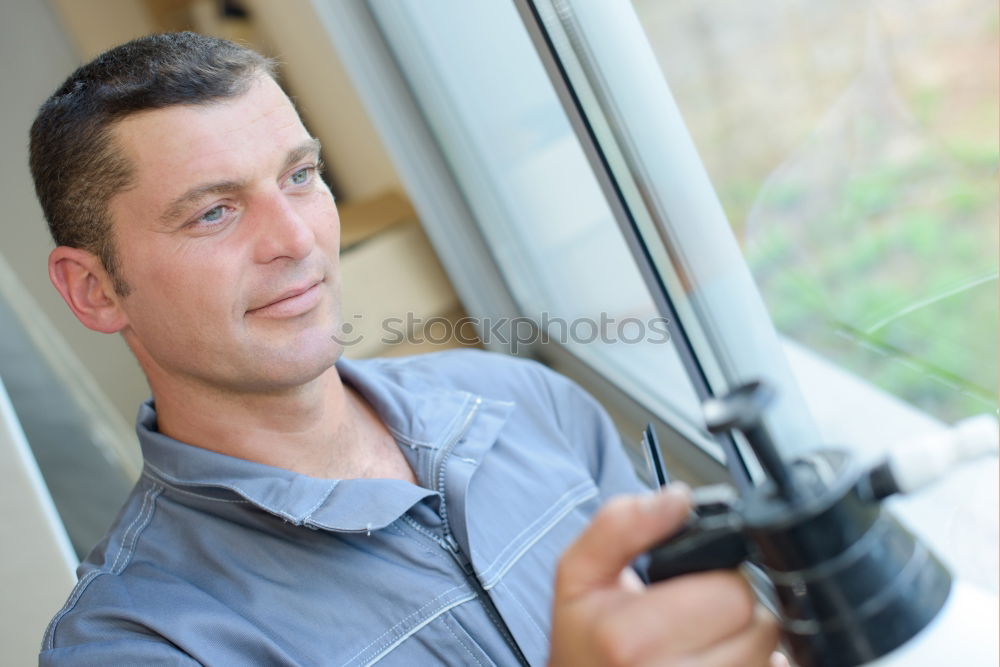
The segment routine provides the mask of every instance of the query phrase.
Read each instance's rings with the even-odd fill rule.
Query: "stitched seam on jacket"
[[[570,511],[583,502],[597,495],[597,489],[592,480],[586,480],[569,489],[558,499],[541,515],[533,521],[516,536],[506,546],[482,572],[481,577],[495,584],[498,576],[491,573],[496,569],[508,570],[513,561],[523,555],[524,551],[544,535]],[[522,544],[530,534],[526,545]],[[508,554],[515,552],[513,556]]]
[[[474,593],[465,597],[457,599],[452,602],[443,604],[442,607],[432,612],[430,616],[412,628],[397,639],[393,641],[372,658],[365,663],[365,667],[372,665],[384,658],[397,648],[406,640],[444,613],[460,605],[475,599],[477,597]]]
[[[163,491],[163,486],[155,485],[149,488],[144,495],[142,504],[136,516],[123,534],[121,543],[111,568],[107,570],[103,569],[95,570],[91,572],[78,582],[71,595],[63,607],[51,621],[46,630],[43,646],[47,649],[54,649],[54,637],[57,626],[64,616],[71,611],[89,586],[97,577],[103,574],[118,575],[132,558],[132,551],[137,543],[138,537],[148,524],[154,513],[156,500]],[[114,570],[128,542],[129,531],[136,528],[129,554],[123,563],[121,571]],[[135,527],[145,512],[149,509],[147,518],[140,526]]]
[[[169,483],[147,471],[142,473],[142,476],[160,485],[180,494],[191,496],[201,499],[216,502],[240,504],[253,504],[249,501],[244,499],[236,500],[216,498],[186,490]]]
[[[374,646],[380,642],[384,641],[386,637],[398,631],[408,623],[415,617],[425,613],[425,609],[439,603],[443,599],[462,587],[456,586],[443,592],[436,597],[430,600],[386,630],[367,645],[361,649],[344,664],[350,664],[357,661]],[[420,627],[427,623],[425,622],[416,627]],[[390,645],[393,640],[389,639]],[[448,604],[448,601],[442,604]]]
[[[564,507],[562,511],[556,516],[536,535],[530,540],[512,557],[503,566],[488,582],[483,585],[485,590],[489,590],[499,582],[502,578],[520,559],[531,547],[541,539],[556,525],[572,511],[581,504],[597,496],[599,491],[594,486],[592,489]]]
[[[434,447],[434,443],[415,439],[407,436],[386,423],[386,427],[394,436],[405,444],[415,447]]]
[[[305,513],[302,520],[303,521],[310,519],[315,511],[324,504],[340,481],[335,481],[328,490],[316,504]]]
[[[228,489],[236,492],[245,498],[251,503],[264,508],[269,512],[282,517],[297,525],[301,524],[302,519],[264,503],[252,500],[253,495],[234,484],[212,483],[200,483],[187,481],[180,479],[168,474],[146,461],[145,466],[154,471],[156,475],[172,482],[189,486],[208,486]]]
[[[437,440],[433,441],[424,441],[413,438],[396,430],[391,426],[386,424],[387,428],[395,435],[399,437],[406,444],[431,448],[436,448],[439,444]],[[417,380],[423,380],[424,373],[414,371],[402,365],[398,367],[400,375],[412,381]],[[455,420],[464,413],[464,408],[468,401],[468,395],[466,395],[462,407],[452,420],[450,421],[442,432],[449,433]],[[377,365],[385,366],[384,362]]]
[[[435,448],[439,447],[439,440],[431,441],[418,440],[409,436],[386,424],[387,429],[396,437],[407,445]],[[445,434],[450,434],[454,427],[455,422],[460,418],[464,417],[467,405],[471,396],[468,392],[464,392],[463,402],[460,408],[446,426],[441,432]]]
[[[148,508],[148,517],[140,522],[143,512],[141,509],[140,512],[123,534],[123,542],[110,569],[111,573],[117,575],[121,573],[130,561],[139,536],[148,524],[154,512],[156,499],[163,491],[163,487],[152,487],[147,493],[147,497],[150,501],[148,506],[145,498],[143,509]],[[132,531],[131,542],[126,551],[124,542],[128,539],[130,529]],[[121,561],[121,568],[116,567],[122,555],[127,553],[125,559]]]
[[[447,617],[442,617],[442,623],[458,644],[463,647],[468,654],[475,662],[475,663],[481,667],[485,667],[483,664],[463,639],[459,637],[451,626],[447,621]]]
[[[548,636],[537,623],[533,617],[521,602],[519,598],[514,594],[506,584],[507,583],[501,581],[497,586],[497,588],[505,592],[522,611],[531,624],[537,631],[543,642],[547,644],[549,640]]]
[[[498,572],[487,581],[483,583],[484,590],[489,590],[497,584],[531,547],[546,535],[556,525],[572,511],[581,504],[597,496],[599,491],[594,487],[588,492],[566,504],[558,514],[551,519],[546,526],[527,542],[505,563],[500,568]]]

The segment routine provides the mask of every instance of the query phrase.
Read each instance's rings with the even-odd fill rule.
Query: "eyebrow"
[[[186,210],[199,201],[209,196],[232,193],[246,187],[247,181],[223,180],[197,185],[189,189],[168,204],[159,219],[161,224],[168,224],[184,214]],[[305,158],[319,155],[321,148],[320,141],[314,137],[289,150],[279,171],[283,172]]]

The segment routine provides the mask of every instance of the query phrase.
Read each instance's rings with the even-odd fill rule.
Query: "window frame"
[[[719,395],[750,380],[763,379],[776,389],[780,398],[764,417],[764,425],[782,454],[791,457],[820,447],[821,437],[788,363],[782,345],[726,217],[718,197],[638,19],[628,0],[589,2],[581,0],[514,0],[567,111],[573,119],[581,142],[593,144],[587,151],[600,180],[614,183],[633,222],[616,215],[625,236],[636,235],[645,247],[676,317],[677,329],[707,380],[693,383],[701,400]],[[594,159],[595,153],[604,153],[606,160]]]
[[[378,24],[368,0],[311,0],[315,13],[326,30],[394,164],[427,233],[467,312],[479,318],[518,317],[522,314],[497,263],[479,229],[469,221],[475,218],[439,145]],[[666,452],[665,457],[678,476],[699,484],[731,481],[716,443],[686,421],[655,407],[633,394],[626,385],[609,377],[557,343],[536,344],[520,348],[523,354],[542,360],[587,387],[613,414],[635,462],[642,460],[638,437],[641,425],[650,422],[656,425]],[[494,341],[486,347],[496,352],[510,352],[506,345]]]

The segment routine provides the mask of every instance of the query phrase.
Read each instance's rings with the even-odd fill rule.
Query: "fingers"
[[[617,656],[619,664],[638,664],[648,660],[697,654],[703,650],[747,630],[754,623],[756,602],[751,590],[745,579],[735,571],[714,571],[674,579],[652,585],[628,604],[619,607],[602,622],[597,640],[606,653]]]
[[[741,632],[754,621],[756,601],[747,581],[737,571],[712,571],[661,582],[650,587],[641,603],[632,607],[624,619],[633,632],[642,629],[676,653],[694,652]]]
[[[770,667],[783,664],[774,661],[775,651],[779,636],[777,620],[764,607],[758,606],[749,625],[740,632],[714,645],[700,653],[696,659],[690,662],[692,667],[753,667]]]
[[[776,620],[759,610],[747,581],[736,571],[716,571],[687,575],[641,588],[621,575],[636,556],[677,530],[689,516],[690,502],[688,488],[674,486],[663,492],[648,497],[624,497],[612,501],[596,515],[590,526],[565,553],[559,564],[554,604],[550,664],[577,667],[585,665],[682,665],[693,667],[781,667],[781,663],[771,663],[778,636]]]
[[[788,659],[784,654],[777,652],[773,652],[770,659],[769,667],[791,667]]]
[[[622,570],[637,556],[679,528],[688,516],[690,509],[689,489],[683,484],[673,484],[662,492],[645,496],[624,496],[613,499],[599,511],[587,529],[565,553],[561,559],[557,576],[556,595],[565,599],[571,599],[600,587],[617,585]]]

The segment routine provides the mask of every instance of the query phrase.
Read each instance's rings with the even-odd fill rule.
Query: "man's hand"
[[[750,667],[787,664],[781,656],[773,654],[779,634],[773,616],[757,605],[747,581],[737,571],[717,571],[683,576],[646,587],[628,565],[634,558],[681,527],[690,510],[689,491],[682,485],[675,485],[656,495],[615,498],[599,511],[590,526],[564,554],[558,568],[555,593],[550,667],[581,667],[591,665],[665,665]]]

